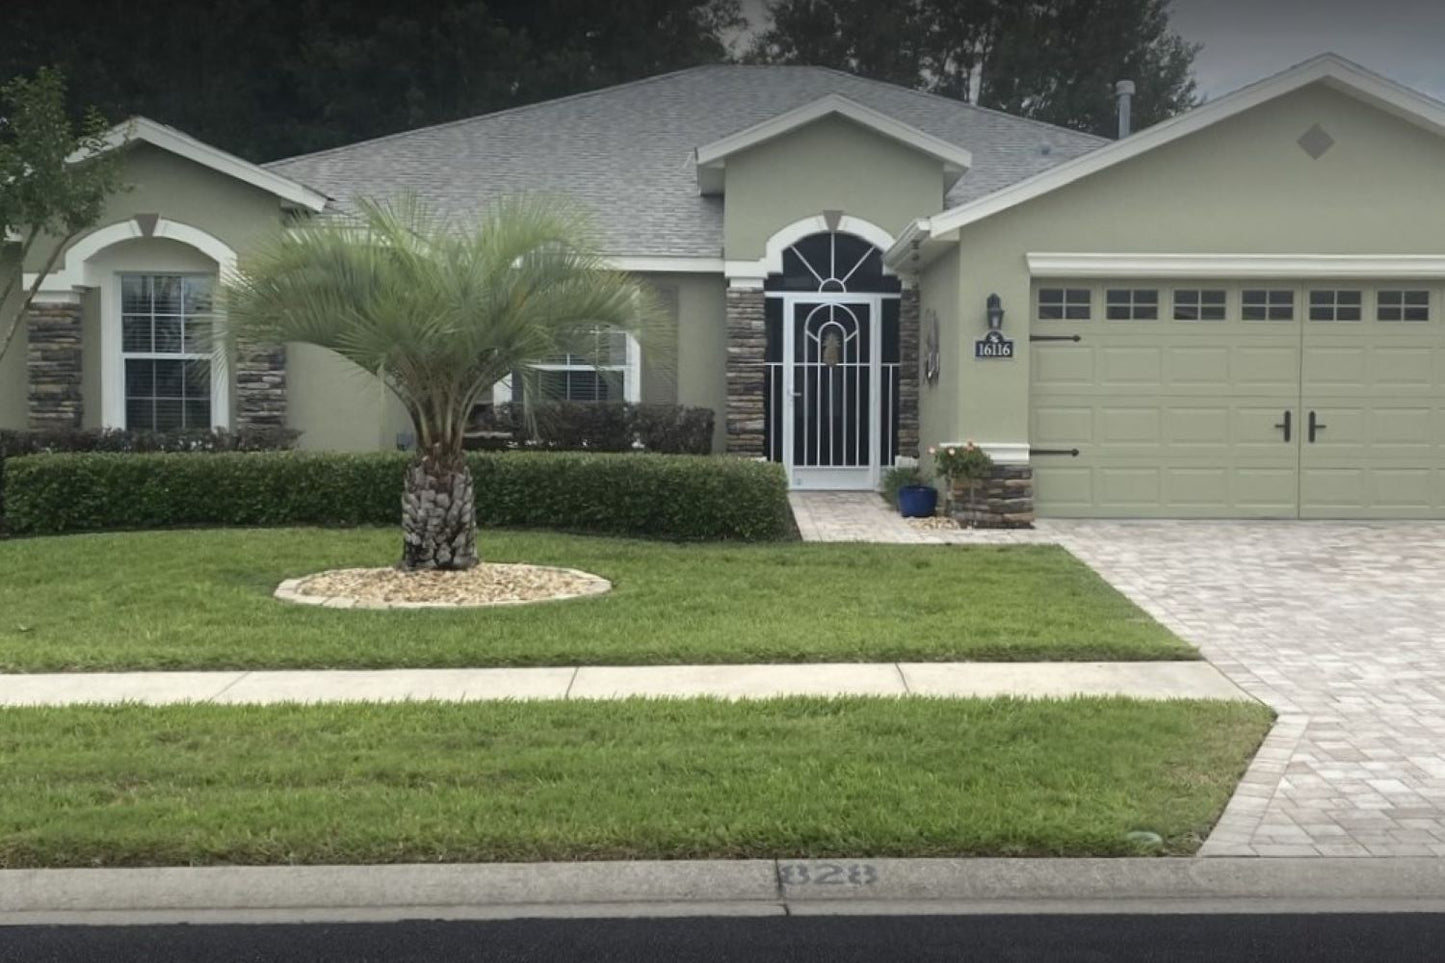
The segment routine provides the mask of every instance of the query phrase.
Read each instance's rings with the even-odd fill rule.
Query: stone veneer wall
[[[26,317],[28,346],[27,361],[29,423],[31,429],[77,428],[81,425],[83,402],[81,389],[83,340],[81,303],[71,302],[38,303],[30,305]]]
[[[977,482],[970,491],[963,482],[956,483],[953,490],[953,518],[965,527],[990,528],[1032,528],[1034,518],[1032,468],[1026,465],[1005,465],[995,464],[990,477]]]
[[[762,289],[729,288],[726,293],[727,358],[726,363],[726,449],[729,454],[760,456],[765,454],[765,418],[766,360],[765,295]]]
[[[905,288],[901,293],[899,314],[900,336],[900,383],[898,455],[918,458],[920,442],[919,409],[920,362],[920,298],[917,288]]]
[[[284,427],[286,423],[286,351],[284,345],[263,345],[244,342],[238,345],[235,377],[237,409],[234,423],[236,428],[273,427]]]

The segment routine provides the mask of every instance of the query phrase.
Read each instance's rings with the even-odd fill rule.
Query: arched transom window
[[[822,232],[805,237],[783,251],[782,273],[770,276],[765,285],[768,290],[832,293],[897,292],[901,287],[898,277],[884,273],[881,250],[862,238],[843,232]]]

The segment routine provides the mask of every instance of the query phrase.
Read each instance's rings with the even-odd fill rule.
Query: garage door
[[[1423,283],[1370,287],[1330,284],[1191,282],[1187,286],[1137,282],[1039,284],[1031,354],[1032,422],[1037,511],[1058,517],[1278,517],[1334,518],[1445,517],[1445,339],[1442,334],[1440,290]]]

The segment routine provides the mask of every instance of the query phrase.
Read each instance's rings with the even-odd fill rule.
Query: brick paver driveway
[[[915,543],[1059,542],[1200,651],[1238,685],[1276,709],[1280,718],[1201,853],[1205,855],[1445,856],[1445,523],[1199,522],[1041,521],[1034,532],[934,531],[905,524],[874,495],[865,493],[792,493],[794,509],[804,540]]]
[[[1157,618],[1196,646],[1237,684],[1278,710],[1279,722],[1204,850],[1205,855],[1445,855],[1445,523],[1049,522],[1040,526]]]

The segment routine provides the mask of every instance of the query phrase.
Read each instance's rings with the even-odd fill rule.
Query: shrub
[[[890,468],[884,473],[882,481],[882,490],[885,498],[894,508],[898,508],[898,492],[902,487],[929,485],[929,476],[919,465],[896,465]]]
[[[387,525],[399,523],[402,480],[408,456],[401,453],[220,453],[204,458],[175,454],[46,453],[12,460],[6,521],[10,533],[32,535],[106,529],[139,529],[180,526]],[[477,494],[478,521],[485,526],[537,527],[590,533],[680,539],[773,540],[792,536],[785,476],[778,465],[718,457],[552,452],[469,454]]]
[[[529,429],[522,405],[506,404],[484,409],[478,424],[480,431],[469,438],[469,448],[485,450],[535,448],[563,451],[631,451],[638,447],[654,453],[707,455],[711,452],[715,413],[709,408],[615,402],[561,402],[538,404],[533,411],[535,434]]]
[[[25,430],[0,429],[0,531],[5,517],[4,492],[6,459],[41,453],[96,452],[135,453],[170,452],[200,453],[277,451],[293,448],[300,432],[284,427],[253,427],[233,430],[130,431],[119,429],[80,429],[72,428]]]

